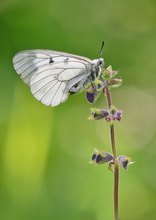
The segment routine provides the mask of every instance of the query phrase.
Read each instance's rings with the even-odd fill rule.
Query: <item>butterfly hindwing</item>
[[[54,106],[58,105],[63,102],[68,98],[69,92],[72,87],[73,86],[82,80],[85,81],[90,73],[91,69],[91,60],[87,58],[66,53],[47,50],[29,50],[27,51],[23,51],[16,54],[13,60],[15,71],[20,75],[24,82],[30,86],[32,93],[36,99],[40,101],[44,104]]]

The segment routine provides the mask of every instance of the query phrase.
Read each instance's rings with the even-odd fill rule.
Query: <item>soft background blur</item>
[[[156,119],[155,115],[156,103],[155,95],[156,73],[156,0],[135,0],[127,1],[103,0],[99,1],[85,0],[74,1],[70,0],[43,0],[1,0],[0,5],[0,98],[1,102],[0,113],[0,219],[9,220],[113,220],[112,190],[113,186],[113,176],[106,166],[92,166],[88,163],[95,147],[101,150],[110,151],[110,146],[108,128],[104,121],[87,121],[91,107],[85,100],[84,93],[70,97],[66,103],[54,108],[46,107],[33,98],[27,85],[24,84],[13,68],[12,59],[16,52],[25,49],[50,49],[64,51],[88,57],[92,59],[97,58],[101,42],[105,40],[104,55],[106,66],[110,65],[119,70],[119,76],[123,78],[124,82],[123,86],[113,91],[113,99],[116,107],[123,109],[124,115],[122,122],[116,124],[116,133],[118,149],[118,154],[124,154],[133,158],[135,165],[131,166],[128,171],[121,170],[120,179],[120,220],[156,220],[156,161],[156,134],[155,129]],[[94,106],[103,107],[104,101],[102,96]]]

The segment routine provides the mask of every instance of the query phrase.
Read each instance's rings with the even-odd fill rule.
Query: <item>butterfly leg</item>
[[[73,94],[81,92],[86,86],[88,84],[89,80],[90,79],[86,79],[82,80],[78,82],[71,87],[69,91],[69,94]]]
[[[83,91],[84,86],[83,88],[83,84],[76,83],[73,87],[71,87],[70,91],[69,89],[69,94],[70,94],[73,95],[71,94],[79,93],[82,89]]]

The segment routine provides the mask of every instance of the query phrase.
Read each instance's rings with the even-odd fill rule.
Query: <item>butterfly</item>
[[[27,50],[19,52],[13,57],[13,64],[16,71],[20,76],[25,83],[29,85],[31,92],[35,98],[44,104],[48,106],[56,106],[66,101],[69,96],[80,92],[84,89],[88,87],[88,85],[94,85],[95,80],[100,76],[101,69],[104,65],[104,60],[101,56],[97,59],[91,60],[85,57],[58,51],[48,50],[44,50],[36,49],[34,50]],[[101,55],[104,42],[103,42],[101,47],[100,54]]]

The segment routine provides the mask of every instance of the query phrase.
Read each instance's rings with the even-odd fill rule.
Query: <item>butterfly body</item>
[[[41,102],[46,105],[56,106],[63,102],[68,98],[69,94],[74,94],[79,92],[86,88],[89,83],[93,83],[99,76],[101,72],[101,68],[104,64],[104,60],[102,58],[91,60],[88,58],[66,53],[62,52],[47,50],[25,50],[27,51],[22,51],[16,54],[13,59],[14,68],[26,84],[28,84],[34,97]]]

